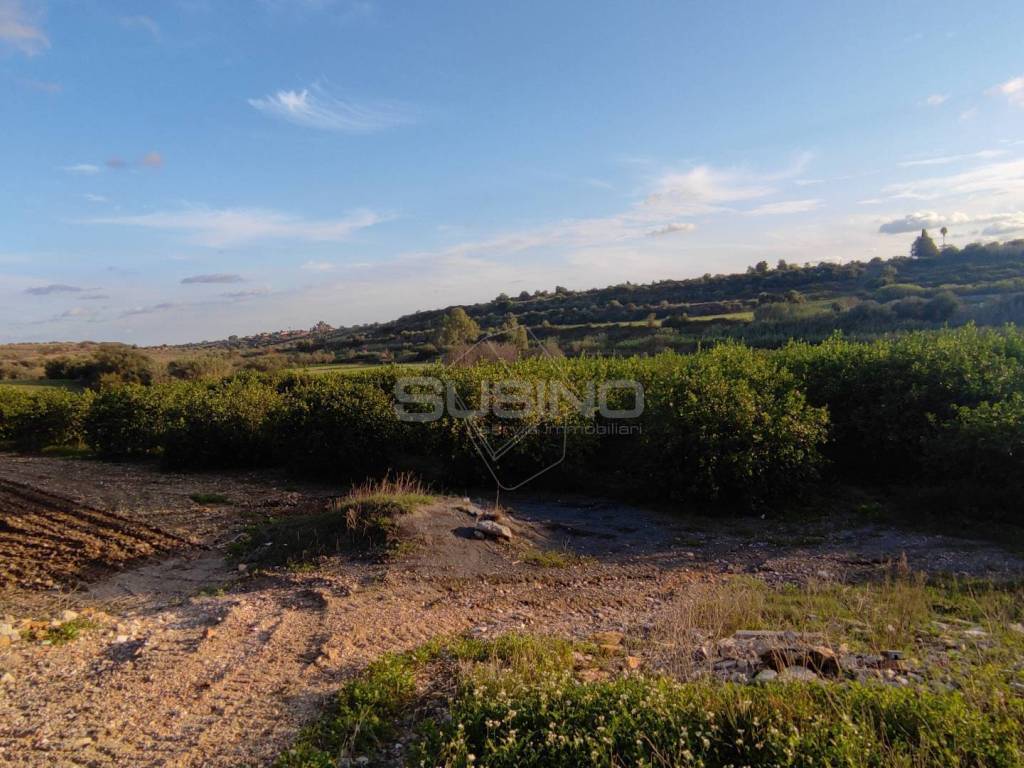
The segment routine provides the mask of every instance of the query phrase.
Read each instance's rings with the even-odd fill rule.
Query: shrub
[[[91,393],[78,394],[61,389],[48,388],[29,394],[26,399],[0,397],[0,401],[6,400],[0,432],[19,449],[35,451],[50,446],[76,446],[82,444],[84,436],[84,422],[91,400]]]
[[[912,333],[895,339],[860,345],[836,335],[819,345],[793,343],[778,353],[780,362],[793,372],[811,404],[827,408],[832,424],[828,454],[843,472],[860,480],[898,479],[907,482],[921,479],[926,470],[922,452],[960,408],[1001,401],[1024,389],[1024,367],[1019,356],[1021,333],[1014,331],[995,332],[970,326],[953,331]]]
[[[274,455],[273,426],[282,406],[282,397],[267,381],[252,374],[244,374],[218,384],[184,384],[173,390],[165,415],[164,436],[164,459],[170,466],[204,468],[212,467],[257,466],[268,464]]]
[[[155,452],[160,448],[165,437],[168,387],[147,387],[136,384],[129,384],[122,387],[104,388],[93,400],[85,420],[85,434],[88,444],[101,456],[111,458],[139,457]]]
[[[643,433],[634,462],[641,485],[659,496],[680,499],[699,499],[756,504],[791,492],[815,477],[821,466],[820,448],[826,439],[826,412],[808,404],[796,385],[795,377],[766,355],[734,344],[675,363],[669,356],[647,388],[647,407],[643,420]]]
[[[383,474],[390,469],[399,425],[390,397],[372,382],[357,377],[334,374],[296,380],[290,383],[282,396],[282,406],[274,426],[275,448],[279,460],[299,473],[334,478],[359,479],[374,474]]]

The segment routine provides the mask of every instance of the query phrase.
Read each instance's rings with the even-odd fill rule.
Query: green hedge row
[[[584,399],[591,384],[633,379],[644,385],[645,410],[637,420],[608,421],[598,413],[580,413],[566,403],[512,422],[525,433],[500,460],[502,480],[523,479],[539,467],[566,457],[545,479],[559,484],[612,487],[661,499],[702,499],[754,505],[791,492],[826,471],[863,482],[957,483],[964,488],[1012,489],[1024,478],[1024,335],[1012,328],[997,331],[970,328],[913,335],[861,344],[835,337],[817,345],[794,343],[778,351],[758,351],[733,343],[685,356],[668,353],[648,358],[528,359],[511,365],[482,363],[469,368],[419,368],[415,375],[442,379],[464,407],[478,408],[484,382],[512,377],[528,387],[554,382]],[[319,477],[360,478],[403,467],[452,482],[487,480],[488,470],[476,452],[481,438],[448,412],[437,421],[411,423],[400,420],[394,410],[394,383],[410,369],[384,367],[361,374],[285,375],[240,374],[219,382],[175,382],[153,386],[127,385],[79,395],[52,389],[35,394],[0,386],[0,439],[28,449],[63,443],[84,443],[105,458],[160,456],[169,466],[197,468],[279,465]],[[624,409],[633,402],[629,391],[615,389],[611,405]],[[489,414],[475,422],[485,430],[510,426]],[[626,434],[601,429],[624,426],[637,430]],[[486,438],[497,445],[506,439],[496,433]]]

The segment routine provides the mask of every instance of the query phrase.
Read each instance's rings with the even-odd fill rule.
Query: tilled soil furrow
[[[0,585],[51,586],[56,583],[72,585],[85,576],[189,545],[184,539],[148,526],[7,480],[0,480]]]

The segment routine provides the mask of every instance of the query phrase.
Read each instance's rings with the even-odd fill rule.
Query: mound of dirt
[[[58,585],[70,586],[141,559],[191,546],[190,541],[114,514],[84,506],[68,499],[8,480],[0,480],[0,587],[51,588]]]

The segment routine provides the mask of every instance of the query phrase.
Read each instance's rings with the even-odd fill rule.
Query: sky
[[[819,262],[905,255],[917,230],[947,226],[951,244],[1024,237],[1024,8],[1020,0],[951,1],[610,2],[311,0],[0,0],[0,342],[92,339],[144,344],[179,343],[290,328],[385,321],[406,313],[561,285],[574,289],[741,271],[757,261]]]

